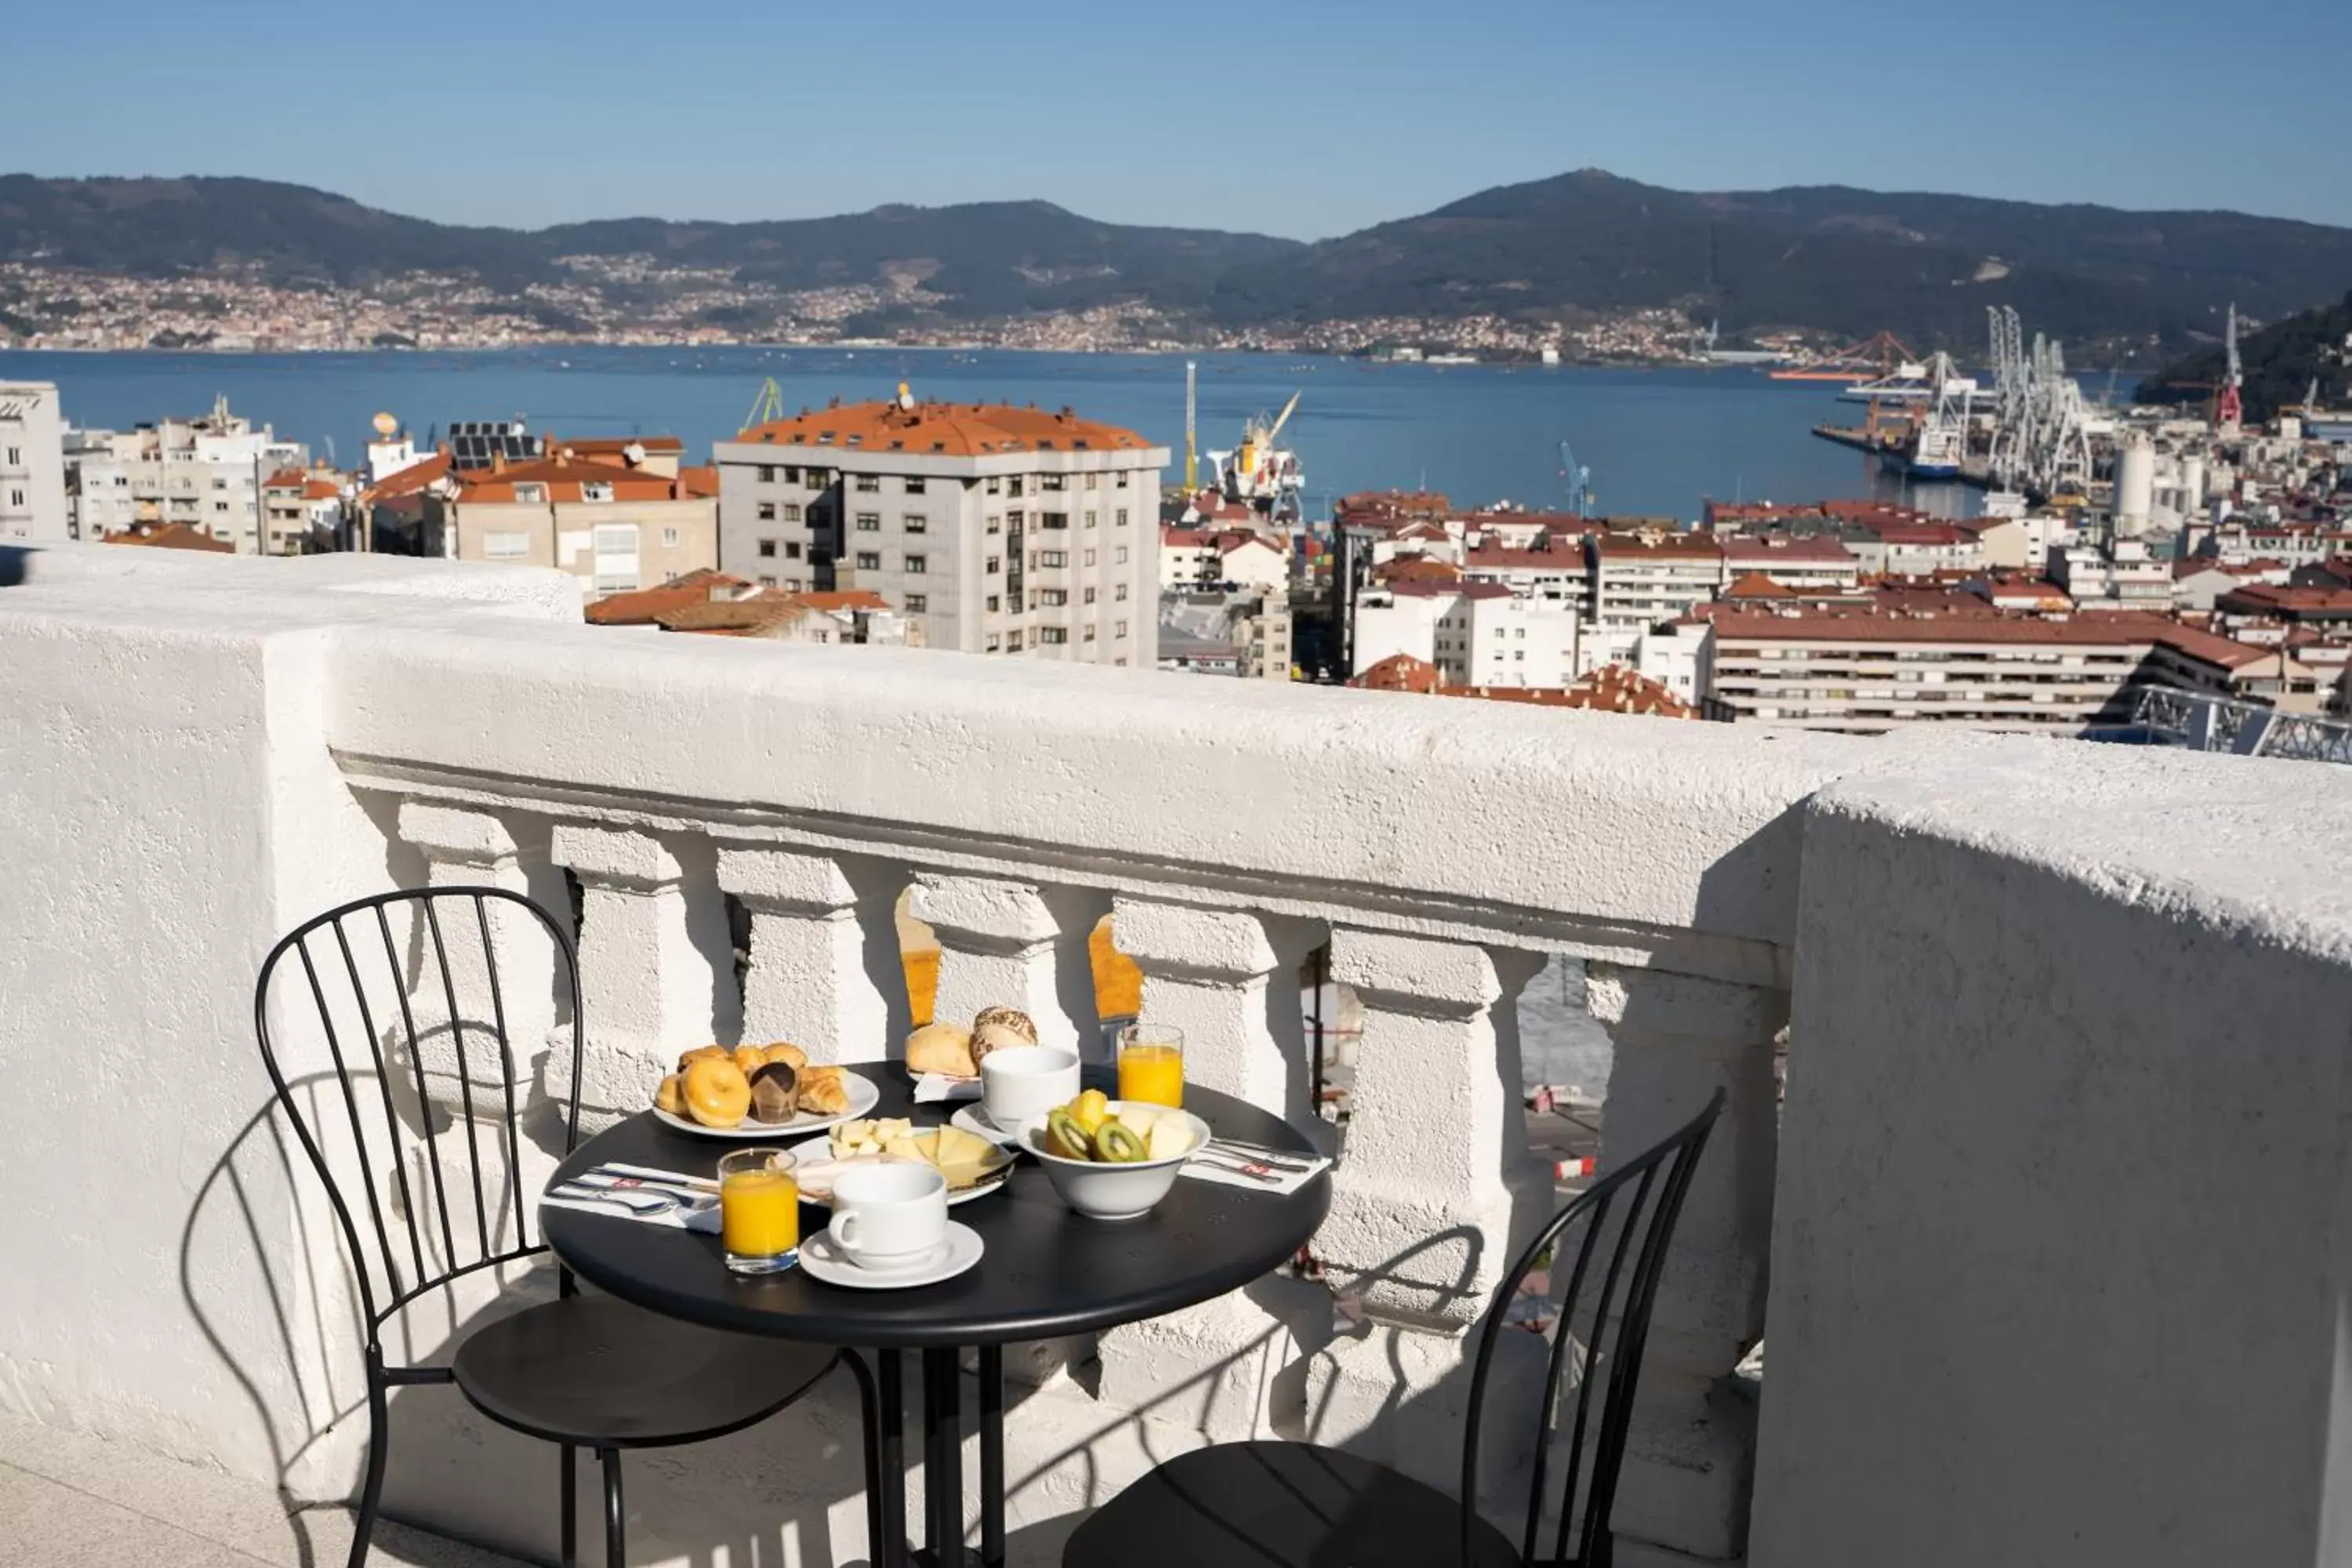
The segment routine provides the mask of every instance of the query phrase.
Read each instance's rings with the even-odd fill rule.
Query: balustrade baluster
[[[746,906],[751,922],[750,960],[744,981],[743,1038],[754,1041],[790,1040],[821,1061],[861,1062],[884,1059],[908,1028],[907,989],[892,915],[902,878],[887,867],[767,847],[721,846],[717,862],[719,885]]]
[[[931,926],[941,950],[932,1018],[964,1026],[982,1007],[1003,1004],[1025,1010],[1037,1025],[1040,1043],[1074,1048],[1091,1060],[1101,1058],[1100,1032],[1095,1005],[1088,939],[1109,905],[1109,895],[1088,889],[1050,887],[959,875],[922,874],[915,881],[909,913]]]

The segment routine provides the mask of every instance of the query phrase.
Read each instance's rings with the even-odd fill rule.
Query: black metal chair
[[[1250,1568],[1608,1568],[1614,1549],[1610,1522],[1658,1279],[1693,1171],[1725,1100],[1719,1089],[1698,1115],[1666,1139],[1577,1196],[1552,1218],[1509,1270],[1485,1324],[1471,1381],[1459,1495],[1475,1499],[1482,1420],[1499,1335],[1525,1331],[1506,1322],[1524,1279],[1549,1255],[1553,1280],[1568,1270],[1537,1419],[1525,1531],[1518,1543],[1448,1495],[1370,1459],[1310,1443],[1244,1442],[1200,1448],[1158,1467],[1095,1512],[1069,1538],[1063,1568],[1182,1568],[1211,1563]],[[1547,1492],[1547,1470],[1555,1435],[1568,1442],[1567,1471],[1557,1493]],[[1550,1554],[1537,1552],[1547,1500],[1557,1495],[1559,1511]],[[1580,1361],[1571,1411],[1560,1398],[1560,1381],[1571,1360]],[[1564,1237],[1581,1220],[1584,1234],[1572,1251]],[[1604,1389],[1593,1423],[1594,1389]]]
[[[535,1258],[548,1249],[535,1230],[535,1195],[524,1193],[513,1055],[492,931],[493,909],[528,910],[560,955],[559,991],[570,996],[571,1089],[561,1128],[567,1154],[576,1140],[584,1024],[572,937],[535,902],[497,887],[452,887],[363,898],[311,919],[280,940],[264,961],[256,987],[256,1033],[278,1101],[323,1184],[350,1257],[364,1320],[370,1445],[350,1563],[360,1568],[368,1552],[385,1472],[389,1389],[408,1384],[452,1384],[488,1417],[561,1447],[562,1558],[567,1568],[576,1561],[576,1449],[592,1448],[603,1465],[607,1563],[624,1564],[622,1449],[686,1445],[747,1427],[797,1400],[838,1364],[847,1365],[860,1387],[869,1531],[880,1540],[877,1401],[871,1372],[854,1352],[715,1331],[663,1318],[607,1297],[581,1296],[568,1269],[558,1268],[558,1298],[501,1318],[466,1336],[444,1365],[387,1365],[384,1325],[457,1279]],[[297,960],[333,1068],[300,1082],[320,1108],[314,1126],[273,1047],[269,1007],[273,977],[286,960]],[[437,988],[456,1082],[434,1110],[418,1016]],[[445,912],[459,933],[478,933],[480,968],[467,974],[486,983],[489,1018],[466,1017],[454,975]],[[340,1122],[348,1144],[376,1249],[369,1251],[319,1132]],[[420,955],[412,986],[390,913],[407,913]],[[366,1040],[366,1062],[347,1055],[337,1014]],[[491,1135],[504,1172],[485,1172],[482,1134]],[[405,1069],[386,1060],[385,1043],[405,1039]],[[415,1131],[439,1114],[449,1123],[430,1142]],[[402,1150],[425,1150],[414,1184]],[[464,1187],[446,1170],[453,1162],[466,1167]]]

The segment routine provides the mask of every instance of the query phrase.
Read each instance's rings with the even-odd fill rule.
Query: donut
[[[656,1109],[674,1116],[686,1116],[686,1108],[682,1094],[680,1075],[673,1074],[665,1077],[657,1089],[654,1103]]]
[[[688,1115],[698,1122],[709,1127],[730,1129],[740,1126],[751,1105],[750,1081],[732,1061],[721,1056],[702,1058],[691,1064],[682,1075],[680,1089]]]

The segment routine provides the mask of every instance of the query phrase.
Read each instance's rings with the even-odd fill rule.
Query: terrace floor
[[[106,1440],[0,1416],[0,1561],[16,1568],[341,1568],[350,1549],[352,1515],[342,1509],[314,1509],[289,1514],[275,1489],[197,1467],[178,1464]],[[390,1568],[520,1568],[514,1559],[387,1521],[378,1525],[368,1562]]]

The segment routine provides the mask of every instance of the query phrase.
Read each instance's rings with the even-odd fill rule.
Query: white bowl
[[[980,1062],[983,1086],[982,1103],[991,1121],[1002,1129],[1016,1128],[1032,1116],[1042,1116],[1076,1098],[1080,1093],[1080,1058],[1075,1051],[1058,1047],[1032,1046],[998,1048],[988,1053]]]
[[[1063,1200],[1080,1214],[1101,1219],[1124,1219],[1142,1215],[1157,1205],[1170,1191],[1183,1163],[1213,1137],[1208,1123],[1190,1112],[1179,1110],[1190,1126],[1194,1140],[1184,1154],[1165,1159],[1128,1163],[1108,1163],[1072,1158],[1052,1152],[1045,1133],[1049,1115],[1042,1113],[1025,1120],[1018,1129],[1018,1143],[1038,1160]],[[1109,1110],[1115,1117],[1126,1102],[1110,1100]],[[1166,1108],[1152,1107],[1166,1115]]]

